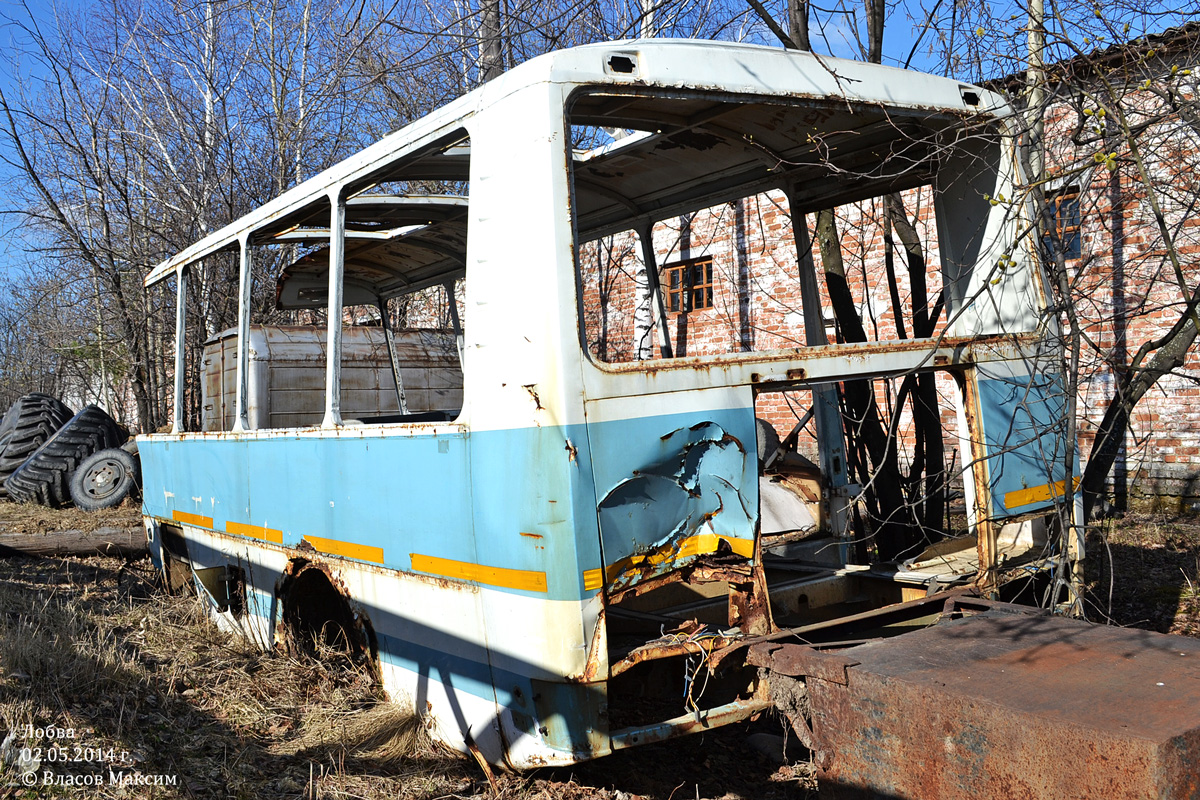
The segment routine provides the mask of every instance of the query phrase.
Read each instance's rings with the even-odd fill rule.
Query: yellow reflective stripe
[[[529,591],[548,592],[546,572],[519,570],[487,566],[469,562],[464,562],[412,553],[410,556],[413,570],[449,578],[471,581],[501,587]]]
[[[320,552],[333,555],[384,564],[384,552],[381,548],[319,537],[305,535],[302,538]]]
[[[1054,498],[1064,498],[1066,494],[1066,479],[1050,484],[1011,491],[1004,495],[1004,504],[1007,509],[1011,509],[1030,504],[1045,501]],[[1072,489],[1077,488],[1080,478],[1075,476],[1072,480]]]
[[[754,540],[719,536],[715,534],[706,532],[686,539],[680,544],[679,550],[675,558],[716,552],[720,541],[725,541],[736,555],[748,558],[752,556],[754,551]]]
[[[608,580],[613,580],[627,569],[644,565],[655,567],[685,558],[716,552],[721,541],[727,542],[734,554],[748,559],[753,556],[755,543],[753,539],[744,539],[717,535],[710,532],[706,532],[674,542],[670,542],[657,550],[631,555],[605,567],[605,572]]]
[[[213,518],[197,514],[176,510],[172,510],[172,520],[210,529],[213,529]]]
[[[243,536],[250,537],[278,544],[283,544],[283,539],[281,530],[267,528],[259,526],[255,526],[233,521],[227,521],[225,526],[226,532]]]
[[[590,591],[600,589],[603,585],[603,571],[598,568],[586,570],[582,573],[585,591]]]

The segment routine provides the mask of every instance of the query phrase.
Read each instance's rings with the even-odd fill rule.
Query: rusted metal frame
[[[697,713],[690,713],[656,724],[618,730],[611,733],[611,749],[615,751],[638,745],[659,741],[743,720],[771,709],[774,704],[768,700],[751,698],[744,700],[738,700]]]
[[[733,637],[717,636],[710,636],[702,638],[691,638],[663,643],[657,641],[648,643],[634,649],[619,661],[611,665],[609,677],[613,678],[644,662],[679,656],[700,654],[706,655],[735,641]]]
[[[409,413],[405,395],[398,356],[396,349],[389,315],[387,309],[387,301],[381,296],[377,296],[377,305],[380,315],[394,380],[396,394],[398,403],[399,413],[404,414]]]
[[[981,613],[987,611],[1000,610],[1006,613],[1021,616],[1046,616],[1050,614],[1049,610],[1031,606],[1020,605],[987,599],[979,596],[959,593],[946,598],[941,614],[943,620],[965,616],[967,612],[974,613]],[[945,597],[947,593],[940,593],[937,597]]]
[[[790,677],[811,677],[843,685],[848,685],[847,669],[861,662],[833,652],[823,652],[807,646],[793,643],[761,642],[749,647],[746,657],[747,664],[768,669]]]
[[[979,361],[1020,359],[1022,352],[1021,343],[1037,343],[1038,334],[1030,332],[1013,335],[992,335],[892,341],[830,345],[824,349],[803,347],[771,352],[734,353],[715,356],[685,356],[668,361],[642,362],[596,363],[601,372],[609,374],[641,374],[652,372],[660,376],[675,372],[690,374],[699,370],[710,372],[742,368],[750,374],[738,376],[737,383],[757,385],[764,391],[807,383],[832,382],[863,376],[879,378],[904,376],[914,372],[969,366]],[[993,357],[979,358],[980,348],[988,348]],[[640,386],[629,389],[635,395]]]
[[[728,620],[730,625],[739,628],[743,635],[754,636],[768,634],[775,630],[770,604],[770,596],[763,564],[761,535],[756,535],[750,580],[744,583],[730,582],[728,600]]]
[[[752,579],[753,569],[745,564],[733,565],[716,565],[705,563],[702,558],[680,569],[646,578],[625,589],[608,594],[607,605],[616,605],[628,598],[639,596],[672,583],[711,583],[715,582],[744,583]]]
[[[252,261],[253,253],[249,241],[250,231],[244,231],[238,237],[239,263],[239,281],[235,386],[236,387],[233,432],[242,432],[250,428],[248,417],[248,399],[250,332],[250,314],[252,279]]]
[[[341,187],[335,187],[328,194],[331,209],[328,281],[328,308],[327,321],[328,325],[325,411],[322,428],[336,427],[342,424],[340,405],[340,374],[343,304],[343,280],[345,256],[345,231],[346,201]]]
[[[186,327],[187,289],[190,272],[189,265],[181,264],[175,270],[177,283],[176,290],[176,322],[174,359],[175,363],[172,434],[179,434],[185,431],[184,408],[184,401],[186,381],[186,347],[185,343]]]
[[[973,522],[976,534],[979,568],[975,582],[980,592],[992,598],[996,598],[998,591],[997,569],[998,561],[998,527],[991,516],[991,492],[987,448],[982,425],[977,373],[973,370],[968,370],[956,376],[960,389],[967,432],[971,450],[971,462],[969,466],[973,491]]]
[[[663,301],[653,240],[653,224],[647,224],[638,231],[643,258],[651,304],[651,312],[654,318],[654,325],[658,332],[660,349],[664,358],[673,358],[673,348],[666,311]]]
[[[716,670],[722,662],[734,653],[759,643],[802,639],[809,634],[828,633],[839,628],[870,622],[877,627],[897,621],[919,617],[929,613],[931,608],[944,607],[948,597],[972,596],[973,587],[960,587],[947,590],[934,595],[838,618],[787,629],[780,630],[765,636],[742,639],[721,650],[713,650],[708,659],[709,669]]]

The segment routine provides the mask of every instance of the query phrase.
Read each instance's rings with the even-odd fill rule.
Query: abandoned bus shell
[[[268,646],[286,641],[347,647],[371,662],[392,698],[426,717],[436,738],[513,768],[572,763],[630,746],[737,721],[780,705],[781,671],[760,671],[752,643],[789,635],[864,640],[866,628],[926,626],[937,616],[925,598],[955,585],[994,595],[1009,576],[1068,571],[1079,547],[1046,537],[1042,516],[1070,490],[1061,426],[1060,349],[1025,205],[1016,198],[1019,168],[1009,109],[998,95],[954,81],[868,64],[745,45],[654,40],[579,47],[534,59],[328,169],[157,266],[145,283],[173,281],[178,300],[174,430],[140,437],[147,533],[169,582],[196,587],[217,618]],[[846,386],[862,380],[873,397],[907,376],[930,376],[945,404],[934,415],[951,423],[937,496],[948,501],[937,530],[901,555],[883,552],[886,525],[890,487],[851,466],[864,443],[847,423]],[[914,199],[931,269],[892,294],[844,269],[870,336],[851,337],[828,280],[820,282],[807,215],[876,198]],[[189,277],[221,258],[236,258],[240,278],[237,326],[208,345],[220,366],[201,405],[224,404],[187,429]],[[291,343],[307,366],[282,368],[268,351],[291,330],[251,325],[254,260],[265,253],[292,261],[277,276],[276,301],[292,323],[328,319]],[[418,334],[392,331],[397,299],[434,298],[438,334],[417,347]],[[727,254],[737,337],[684,338],[683,326],[719,318]],[[736,236],[696,233],[728,211]],[[350,340],[372,342],[369,368],[355,363]],[[766,410],[769,396],[793,411],[792,424]],[[927,319],[906,329],[900,323],[923,301]],[[374,382],[348,388],[348,373],[360,367]],[[898,415],[888,436],[908,442]],[[771,262],[771,281],[746,256]],[[891,327],[872,324],[890,302]]]

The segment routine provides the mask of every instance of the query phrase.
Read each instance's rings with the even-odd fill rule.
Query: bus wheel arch
[[[278,622],[278,638],[288,652],[316,657],[343,656],[356,665],[366,665],[375,677],[379,677],[378,646],[375,632],[368,616],[352,599],[349,591],[328,565],[301,557],[290,560],[275,589],[280,611]]]

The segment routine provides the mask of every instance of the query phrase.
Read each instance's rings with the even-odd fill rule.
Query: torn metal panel
[[[753,554],[756,511],[744,495],[747,454],[741,442],[714,422],[701,422],[686,428],[679,428],[661,437],[662,459],[639,468],[607,492],[598,504],[599,520],[606,562],[606,578],[609,591],[620,591],[646,580],[684,566],[707,554],[725,552],[748,560]]]
[[[855,664],[845,667],[845,682],[824,680],[811,669],[807,681],[824,796],[996,800],[1012,798],[1191,798],[1200,795],[1200,640],[1094,625],[1066,618],[1016,613],[997,603],[989,611],[915,632],[842,650],[840,656]]]
[[[725,647],[738,638],[719,634],[705,633],[701,635],[682,636],[677,634],[655,640],[633,650],[622,660],[612,665],[610,676],[615,677],[643,662],[681,655],[701,654],[706,655]]]

